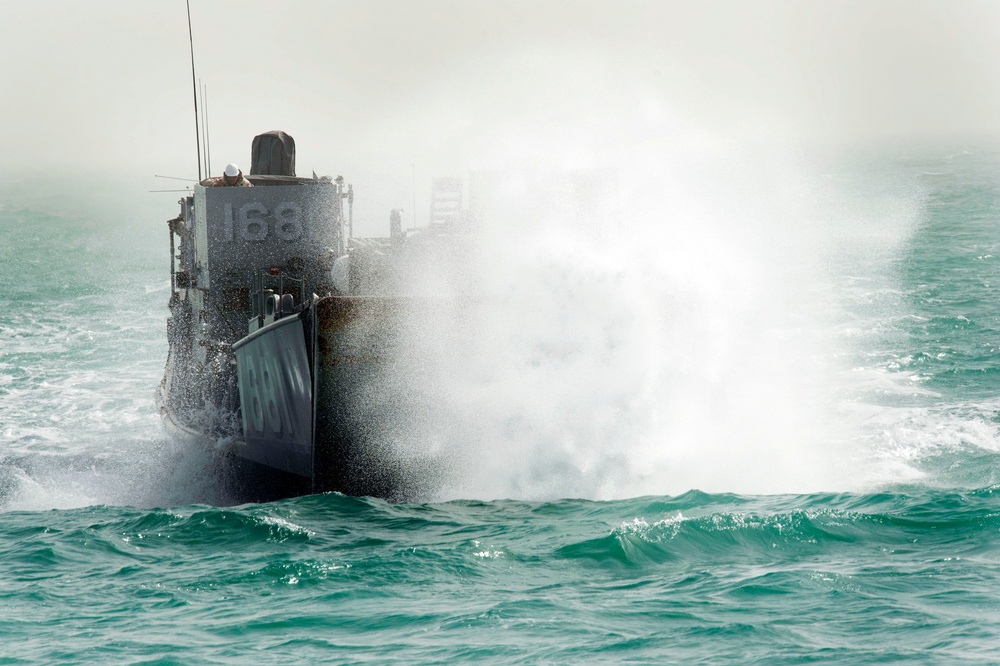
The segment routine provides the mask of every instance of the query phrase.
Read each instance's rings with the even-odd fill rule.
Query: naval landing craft
[[[155,395],[167,429],[214,443],[226,465],[226,478],[241,501],[256,501],[328,491],[402,499],[414,491],[413,473],[387,457],[378,441],[371,400],[394,404],[406,396],[385,395],[383,375],[389,358],[399,352],[406,314],[427,304],[422,299],[398,295],[392,262],[427,243],[403,232],[399,210],[390,215],[390,237],[379,239],[352,239],[353,188],[340,177],[299,177],[294,174],[294,140],[282,132],[268,132],[253,139],[250,187],[194,186],[192,195],[180,199],[180,214],[169,222],[171,257],[171,291],[167,326],[169,350],[164,377]],[[435,194],[440,206],[456,201],[447,191]],[[446,223],[424,230],[454,236]]]

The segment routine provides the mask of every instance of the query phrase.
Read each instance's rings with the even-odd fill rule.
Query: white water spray
[[[410,450],[444,457],[452,467],[441,495],[451,497],[546,499],[560,497],[613,498],[700,490],[757,493],[858,489],[866,480],[858,471],[864,440],[849,405],[853,397],[849,364],[856,339],[843,333],[851,324],[849,283],[861,279],[866,290],[892,281],[880,262],[903,251],[920,213],[919,195],[890,188],[854,194],[830,176],[762,150],[738,155],[690,156],[645,163],[643,169],[619,168],[604,190],[573,194],[574,174],[519,170],[495,179],[494,207],[481,218],[474,274],[455,289],[474,283],[482,298],[455,317],[424,316],[412,325],[435,339],[435,373],[411,373],[426,399],[399,424],[413,437],[398,437]]]

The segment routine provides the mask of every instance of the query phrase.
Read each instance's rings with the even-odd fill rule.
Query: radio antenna
[[[204,143],[206,141],[205,134],[205,87],[200,78],[198,84],[199,92],[202,104],[199,130],[201,139]],[[212,175],[207,165],[207,161],[204,153],[202,153],[200,163],[207,176]]]
[[[193,180],[189,178],[180,177],[176,177],[163,175],[154,175],[154,177],[174,180],[178,180],[183,181],[190,182]]]
[[[212,171],[211,167],[210,146],[210,139],[209,116],[207,98],[207,83],[203,87],[203,92],[202,96],[205,133],[206,155],[206,176],[211,176]]]
[[[198,165],[198,181],[202,181],[202,167],[200,143],[200,133],[198,107],[198,97],[197,80],[195,72],[195,64],[193,46],[193,37],[190,7],[190,0],[186,0],[187,13],[189,32],[189,39],[191,59],[195,122],[196,132],[196,145]]]

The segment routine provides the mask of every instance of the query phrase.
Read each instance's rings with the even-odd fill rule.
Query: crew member
[[[254,186],[243,175],[239,167],[235,163],[231,163],[226,166],[223,176],[216,178],[207,178],[202,184],[208,187],[222,187],[227,186],[250,187]]]

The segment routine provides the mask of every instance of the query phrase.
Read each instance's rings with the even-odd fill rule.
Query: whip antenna
[[[202,102],[203,100],[203,112],[205,132],[206,156],[206,176],[210,176],[212,172],[211,166],[210,145],[210,139],[209,116],[207,98],[207,83],[203,87]]]
[[[205,86],[199,78],[198,83],[199,92],[202,104],[200,120],[200,128],[199,128],[201,140],[205,143]],[[208,168],[206,157],[204,153],[201,154],[200,164],[208,177],[212,174]]]
[[[198,165],[198,181],[202,181],[202,168],[200,144],[200,133],[198,107],[198,97],[197,80],[195,72],[195,64],[193,48],[193,38],[190,7],[190,0],[186,0],[187,13],[189,32],[189,40],[191,57],[192,77],[196,134],[196,145]]]
[[[201,129],[202,141],[205,143],[206,149],[203,155],[202,164],[204,168],[206,177],[211,176],[211,172],[209,148],[208,120],[207,87],[199,77],[199,82],[201,98]]]

